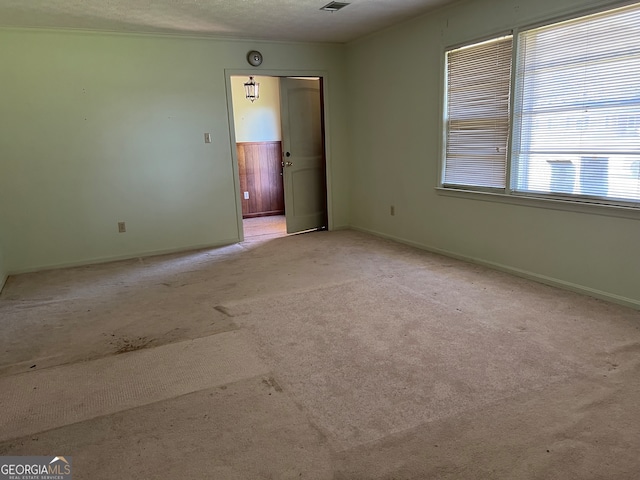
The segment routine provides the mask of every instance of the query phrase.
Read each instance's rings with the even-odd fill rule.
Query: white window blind
[[[640,5],[635,5],[523,32],[518,37],[519,44],[516,71],[513,148],[512,157],[512,189],[517,192],[570,195],[579,197],[640,202]]]
[[[472,186],[504,189],[506,178],[507,147],[509,130],[509,114],[512,46],[512,35],[448,51],[446,55],[447,67],[445,120],[446,130],[443,186]]]

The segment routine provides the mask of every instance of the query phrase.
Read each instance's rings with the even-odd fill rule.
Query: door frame
[[[333,229],[331,183],[331,170],[330,113],[329,103],[330,93],[330,84],[328,72],[323,70],[294,70],[254,69],[245,68],[241,69],[225,69],[225,82],[227,101],[228,124],[232,165],[234,180],[234,189],[237,218],[238,241],[244,241],[244,233],[242,219],[242,206],[240,198],[240,186],[238,160],[237,156],[231,78],[233,76],[302,77],[317,77],[321,78],[320,84],[322,89],[321,93],[324,133],[325,171],[328,231]]]

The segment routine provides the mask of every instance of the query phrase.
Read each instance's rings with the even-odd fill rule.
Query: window
[[[509,109],[512,45],[512,37],[509,36],[449,51],[447,57],[446,140],[444,179],[444,185],[469,185],[505,188],[507,153],[507,144],[509,129]]]
[[[458,128],[456,121],[478,117],[478,102],[499,98],[493,85],[511,81],[510,68],[494,67],[493,72],[502,78],[485,81],[478,63],[464,66],[455,58],[463,49],[447,51],[446,146],[443,186],[474,189],[497,188],[506,194],[537,195],[613,204],[640,206],[640,65],[640,4],[638,4],[521,32],[515,39],[516,54],[513,115],[507,111],[507,131],[512,125],[513,133],[509,154],[505,155],[502,182],[497,182],[497,159],[487,156],[489,144],[476,142],[476,135],[468,133],[469,127]],[[476,62],[490,62],[490,54],[479,54],[481,44],[468,47],[466,51],[477,51]],[[475,94],[463,93],[459,101],[458,84],[475,83],[465,88]],[[496,143],[493,150],[497,153],[502,147]],[[478,124],[471,126],[471,131],[477,132]],[[473,167],[458,168],[458,163]],[[505,131],[504,125],[495,130]]]

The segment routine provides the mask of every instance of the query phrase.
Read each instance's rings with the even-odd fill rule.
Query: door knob
[[[285,155],[286,157],[290,157],[291,155],[291,153],[290,152],[286,152]]]

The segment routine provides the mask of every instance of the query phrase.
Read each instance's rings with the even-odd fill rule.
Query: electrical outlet
[[[395,216],[395,207],[396,206],[392,205],[390,207],[390,214],[391,216]]]
[[[121,233],[125,233],[126,231],[126,226],[125,222],[118,222],[118,232]]]
[[[244,199],[247,200],[249,199],[249,193],[250,192],[246,191],[244,193]]]

